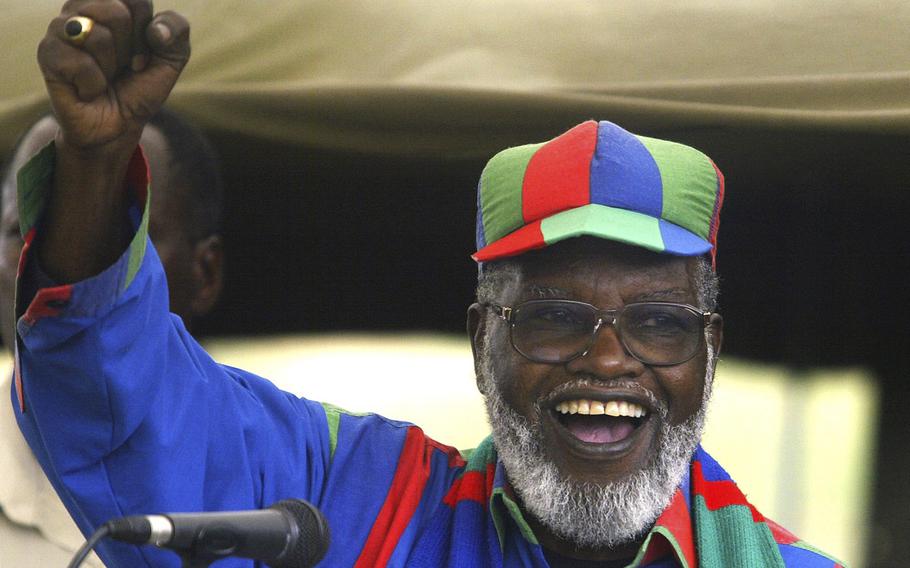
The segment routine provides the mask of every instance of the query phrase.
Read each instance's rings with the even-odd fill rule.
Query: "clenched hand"
[[[74,282],[95,275],[115,261],[127,246],[131,232],[127,218],[128,199],[123,184],[128,165],[147,121],[164,103],[190,57],[189,23],[177,13],[168,11],[154,15],[150,0],[70,0],[64,4],[59,16],[51,21],[38,49],[38,60],[60,128],[55,139],[56,159],[53,190],[36,247],[43,269],[60,283]],[[66,21],[75,16],[90,18],[93,22],[91,32],[79,43],[69,40],[65,31]]]

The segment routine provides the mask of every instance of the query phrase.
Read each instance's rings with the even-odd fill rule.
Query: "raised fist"
[[[70,0],[64,4],[60,15],[51,21],[38,49],[38,60],[54,111],[61,128],[57,141],[77,151],[129,154],[136,145],[146,121],[163,105],[190,56],[189,24],[180,14],[168,11],[154,15],[151,0]]]

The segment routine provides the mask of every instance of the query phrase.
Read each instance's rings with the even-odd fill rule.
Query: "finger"
[[[154,17],[147,29],[146,37],[150,50],[150,58],[161,63],[167,64],[179,71],[184,67],[190,56],[190,46],[189,39],[190,27],[188,21],[178,13],[171,11],[164,11]]]
[[[110,83],[118,71],[118,63],[116,59],[115,49],[112,48],[113,37],[110,29],[101,24],[94,23],[89,34],[82,43],[76,44],[70,40],[65,31],[65,27],[69,19],[61,17],[52,21],[49,30],[66,44],[82,50],[94,58],[104,76]]]
[[[190,56],[189,25],[185,18],[174,12],[164,12],[155,16],[146,30],[146,38],[150,52],[148,64],[141,72],[130,75],[117,84],[121,102],[127,114],[141,120],[146,120],[157,111],[166,99]]]
[[[132,21],[131,14],[126,5],[117,0],[72,0],[65,5],[61,16],[69,16],[78,15],[90,18],[95,21],[95,26],[83,45],[90,53],[101,61],[113,59],[115,63],[115,73],[110,74],[104,69],[106,76],[111,78],[120,70],[124,68],[129,64],[131,55],[131,45]],[[110,35],[110,39],[107,43],[91,42],[96,48],[105,52],[109,50],[111,54],[88,50],[90,41],[95,34],[96,29],[101,26],[108,28]]]
[[[153,4],[151,0],[123,0],[128,8],[132,15],[132,32],[131,36],[132,56],[130,62],[131,67],[134,72],[138,72],[145,68],[148,61],[149,48],[146,39],[146,30],[153,17]]]
[[[91,101],[107,92],[108,82],[95,59],[85,51],[70,45],[52,35],[48,35],[40,42],[38,50],[38,61],[53,101],[61,96],[64,102],[73,102],[75,98],[83,102]]]
[[[110,47],[113,42],[113,36],[110,30],[106,26],[95,24],[90,35],[85,41],[81,47],[84,51],[94,58],[108,82],[111,82],[116,75],[120,67],[116,58],[115,50]]]

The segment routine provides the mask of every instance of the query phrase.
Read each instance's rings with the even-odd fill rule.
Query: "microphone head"
[[[315,566],[325,555],[328,549],[330,541],[330,533],[327,521],[320,511],[307,501],[296,499],[288,499],[277,502],[268,508],[282,511],[290,515],[299,530],[299,536],[289,549],[278,559],[267,564],[273,568],[309,568]]]

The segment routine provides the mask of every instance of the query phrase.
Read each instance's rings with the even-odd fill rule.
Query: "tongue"
[[[565,425],[573,435],[584,442],[595,443],[607,443],[616,442],[626,438],[633,432],[634,426],[631,419],[626,417],[615,417],[575,415],[571,415],[566,418]]]

